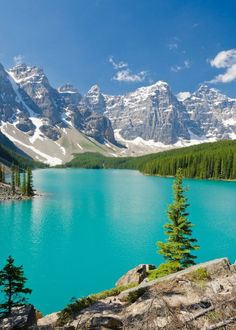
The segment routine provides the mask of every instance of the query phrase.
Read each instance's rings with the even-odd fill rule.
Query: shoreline
[[[23,195],[18,187],[16,187],[16,191],[13,195],[11,185],[7,183],[2,183],[1,181],[0,186],[0,202],[15,201],[31,200],[34,196],[38,196],[40,194],[36,193],[32,196],[29,196]]]
[[[79,167],[65,166],[62,165],[58,166],[53,166],[45,169],[56,169],[54,170],[61,169],[70,169],[97,170],[126,170],[137,171],[141,174],[145,176],[157,177],[164,178],[175,178],[175,176],[173,175],[166,175],[150,174],[143,172],[138,169],[132,168],[122,168],[116,167],[118,168],[108,167],[103,167],[99,168],[91,167]],[[236,178],[234,179],[226,179],[220,178],[222,179],[212,178],[207,178],[191,177],[187,177],[183,176],[184,179],[195,180],[218,181],[229,182],[236,182]]]

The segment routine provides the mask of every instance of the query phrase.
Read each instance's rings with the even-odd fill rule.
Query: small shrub
[[[94,303],[96,302],[96,300],[89,296],[77,300],[74,302],[66,306],[66,308],[62,310],[62,311],[58,313],[59,319],[58,317],[57,324],[58,326],[62,326],[69,322],[70,320],[75,318],[78,313],[82,310],[90,306]]]
[[[208,312],[207,317],[210,323],[213,323],[218,322],[222,320],[223,317],[224,319],[224,313],[221,311],[216,310]]]
[[[134,291],[129,292],[127,296],[128,297],[126,297],[122,300],[131,304],[135,302],[146,292],[146,288],[140,288]]]
[[[116,296],[120,294],[121,292],[134,287],[138,285],[137,283],[132,283],[129,285],[125,286],[121,286],[117,287],[107,290],[94,294],[93,294],[89,296],[97,301],[108,297],[112,296]]]
[[[198,269],[190,273],[188,276],[189,279],[195,282],[204,281],[206,281],[210,279],[210,276],[208,272],[205,268],[198,268]]]
[[[178,266],[176,262],[170,262],[166,264],[162,264],[156,269],[152,270],[148,272],[148,279],[149,281],[154,280],[158,278],[165,277],[163,276],[169,275],[176,272],[176,267]]]
[[[36,310],[36,320],[38,320],[43,317],[42,311],[41,313],[39,310]]]

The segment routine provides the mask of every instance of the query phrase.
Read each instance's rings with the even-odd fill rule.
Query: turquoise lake
[[[172,199],[172,179],[144,176],[136,171],[114,170],[51,169],[34,171],[34,187],[45,194],[30,201],[0,203],[0,258],[1,268],[8,255],[12,255],[18,265],[23,264],[29,287],[34,290],[29,300],[44,314],[60,310],[74,297],[79,297],[113,287],[117,279],[131,268],[141,263],[159,263],[163,260],[156,253],[156,241],[164,239],[162,226],[167,219],[166,210]],[[227,182],[196,180],[184,180],[188,188],[190,220],[195,224],[194,235],[202,248],[197,253],[199,262],[227,256],[233,263],[236,257],[236,182]]]

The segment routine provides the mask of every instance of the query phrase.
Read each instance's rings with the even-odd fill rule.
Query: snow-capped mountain
[[[236,138],[236,100],[224,95],[214,88],[210,88],[206,85],[200,86],[198,90],[192,94],[188,92],[179,93],[176,97],[172,92],[168,84],[163,81],[159,81],[154,84],[146,87],[142,87],[133,92],[126,95],[117,96],[103,95],[98,87],[94,90],[94,97],[90,96],[93,101],[93,109],[99,113],[104,113],[111,120],[114,130],[118,132],[117,137],[122,139],[122,141],[132,141],[136,140],[146,142],[161,143],[168,146],[173,145],[182,146],[191,143],[224,139],[232,139]]]
[[[190,136],[189,129],[196,135],[201,135],[201,131],[194,121],[191,120],[185,107],[172,93],[169,86],[166,82],[160,81],[153,85],[146,87],[139,88],[134,92],[118,98],[117,97],[105,96],[107,106],[106,109],[105,114],[111,119],[114,129],[118,129],[123,138],[130,140],[140,137],[145,140],[152,140],[156,142],[160,142],[168,145],[176,143],[180,139],[190,140]]]
[[[217,90],[213,88],[210,88],[206,85],[201,85],[198,90],[182,101],[189,114],[191,119],[201,128],[204,134],[207,138],[220,139],[236,139],[236,100],[228,97],[222,94]]]
[[[69,161],[74,153],[92,151],[100,152],[111,155],[139,154],[157,151],[169,148],[222,139],[236,139],[236,99],[229,98],[213,88],[203,85],[194,93],[184,92],[175,96],[166,82],[159,81],[149,86],[139,88],[133,92],[123,95],[114,96],[104,94],[97,85],[92,86],[85,95],[81,95],[78,89],[68,83],[56,89],[51,86],[48,79],[42,69],[21,64],[7,71],[0,64],[0,109],[1,131],[25,152],[36,159],[54,164]],[[120,142],[127,147],[123,149],[116,141]]]
[[[86,111],[84,111],[84,104],[87,104],[87,99],[81,96],[77,90],[71,85],[64,85],[57,90],[51,86],[47,78],[42,69],[21,64],[11,69],[7,72],[1,64],[0,69],[0,109],[1,131],[19,147],[31,156],[39,160],[54,164],[63,162],[73,158],[72,154],[77,152],[96,151],[110,154],[114,154],[116,150],[114,134],[110,120],[102,114],[98,114],[86,105]]]

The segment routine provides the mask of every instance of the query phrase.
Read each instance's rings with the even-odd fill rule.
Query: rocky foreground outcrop
[[[83,303],[88,305],[84,309],[81,302],[72,304],[73,314],[63,320],[63,312],[53,313],[42,318],[38,319],[39,313],[30,305],[14,309],[11,317],[0,320],[0,329],[12,330],[17,329],[45,330],[78,329],[102,330],[109,329],[133,329],[137,330],[152,329],[174,330],[181,329],[195,330],[236,329],[236,263],[231,266],[227,258],[222,258],[194,266],[182,271],[149,282],[146,277],[139,285],[123,291],[117,288],[84,299]],[[139,265],[123,276],[118,282],[127,285],[134,285],[134,280],[139,282],[142,277],[147,274],[152,265]]]
[[[76,307],[72,317],[63,323],[63,318],[59,318],[60,314],[54,313],[38,320],[37,329],[47,330],[56,329],[133,329],[137,330],[150,329],[200,329],[204,330],[225,329],[236,329],[236,264],[230,265],[228,259],[223,258],[200,264],[174,274],[149,282],[145,279],[135,287],[123,291],[117,295],[112,295],[94,302],[88,307],[76,312]],[[128,284],[133,281],[131,276],[132,271],[136,280],[138,275],[147,271],[143,264],[127,274],[123,279]],[[74,307],[79,306],[75,304]]]
[[[14,308],[10,317],[7,317],[0,320],[0,329],[12,330],[15,329],[23,330],[30,329],[37,329],[36,322],[37,317],[36,316],[37,313],[33,305],[29,304],[31,305],[21,306],[23,307]]]

